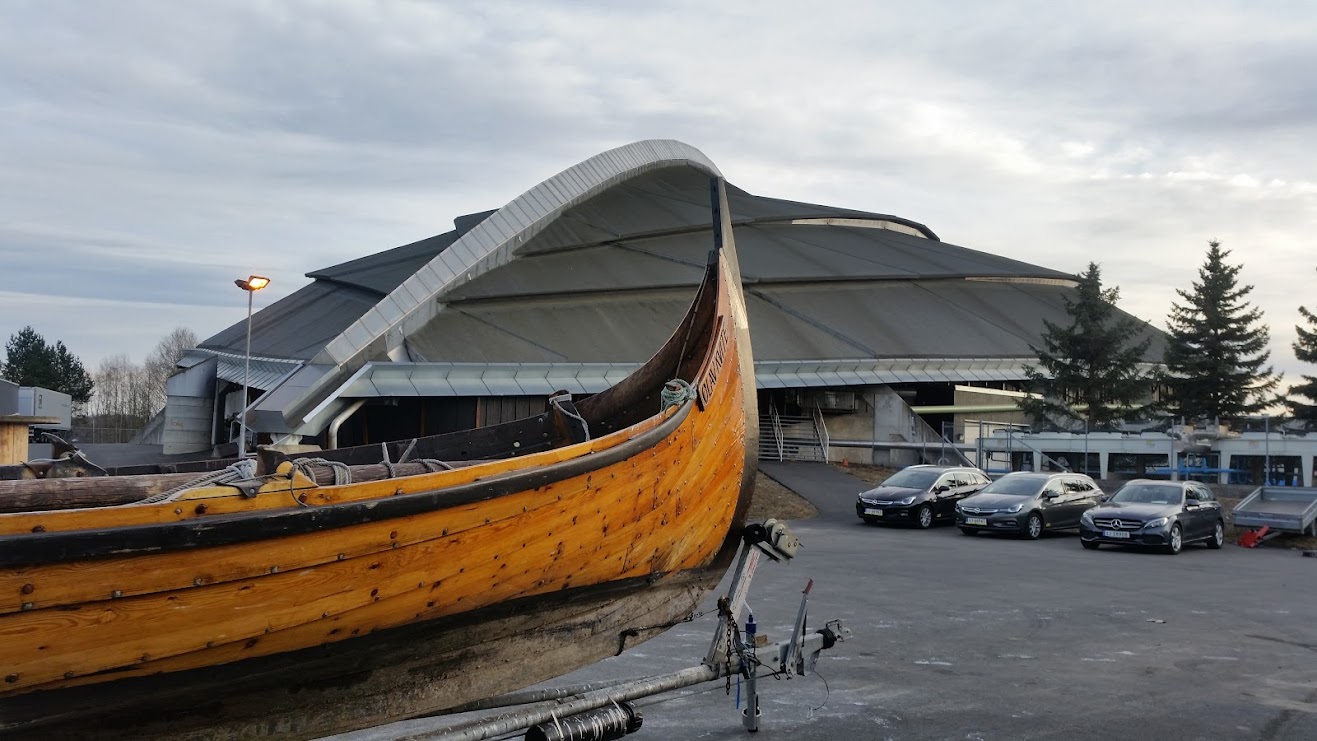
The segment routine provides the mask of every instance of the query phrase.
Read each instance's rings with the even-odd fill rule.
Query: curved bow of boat
[[[399,478],[321,486],[289,465],[246,487],[205,486],[139,505],[0,513],[0,667],[0,731],[52,733],[75,728],[113,735],[213,734],[218,737],[282,734],[321,735],[445,708],[561,674],[654,635],[694,611],[732,562],[753,485],[758,430],[748,324],[723,182],[712,181],[715,243],[704,281],[680,326],[650,361],[623,382],[576,405],[592,439],[507,458]]]

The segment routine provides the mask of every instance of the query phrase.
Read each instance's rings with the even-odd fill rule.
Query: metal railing
[[[830,462],[830,442],[829,435],[823,415],[817,403],[816,403],[812,412],[816,435],[819,439],[822,458],[825,463]]]
[[[776,410],[774,405],[770,405],[770,411],[773,433],[773,440],[776,446],[777,460],[781,462],[784,458],[784,449],[781,419]]]

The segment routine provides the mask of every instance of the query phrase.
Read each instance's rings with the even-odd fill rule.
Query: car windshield
[[[1182,500],[1182,491],[1180,486],[1160,484],[1131,484],[1124,487],[1111,497],[1111,502],[1158,504],[1179,504]]]
[[[1045,483],[1044,479],[1029,477],[1016,477],[1006,476],[991,483],[979,492],[983,494],[992,494],[1022,496],[1029,496],[1036,495]]]
[[[900,487],[919,489],[926,489],[936,481],[942,472],[938,470],[920,469],[905,469],[891,476],[883,482],[881,486]]]

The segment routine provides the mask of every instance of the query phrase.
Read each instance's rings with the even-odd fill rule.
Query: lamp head
[[[271,282],[269,278],[262,276],[253,275],[246,279],[239,279],[235,280],[235,284],[241,289],[247,291],[256,291],[264,288]]]

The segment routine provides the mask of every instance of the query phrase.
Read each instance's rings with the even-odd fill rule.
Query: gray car
[[[1189,542],[1203,542],[1210,548],[1221,548],[1224,542],[1224,522],[1221,506],[1209,489],[1201,483],[1137,479],[1127,483],[1104,504],[1085,513],[1080,522],[1081,543],[1087,549],[1097,549],[1101,544],[1153,546],[1175,555]]]
[[[1054,473],[1014,472],[994,481],[978,493],[959,502],[955,510],[955,521],[963,534],[972,535],[982,532],[1008,533],[1036,540],[1044,531],[1077,528],[1083,513],[1098,504],[1105,495],[1088,475],[1065,472]]]

